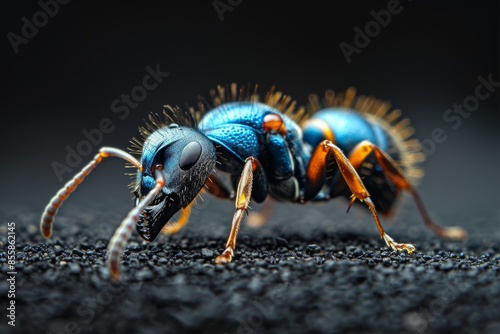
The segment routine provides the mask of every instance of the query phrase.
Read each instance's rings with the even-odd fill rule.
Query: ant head
[[[175,213],[189,204],[197,195],[214,169],[216,158],[216,152],[213,143],[204,135],[195,129],[171,124],[171,125],[158,129],[149,136],[144,143],[141,160],[142,170],[137,176],[135,190],[136,204],[155,187],[155,170],[160,170],[165,180],[165,186],[143,211],[137,224],[137,229],[142,238],[148,241],[154,240],[164,226]]]

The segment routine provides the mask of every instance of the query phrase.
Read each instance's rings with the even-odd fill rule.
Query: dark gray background
[[[59,12],[15,55],[6,36],[8,32],[20,33],[23,15],[30,19],[41,8],[34,2],[24,1],[2,9],[4,34],[1,108],[3,117],[2,146],[2,202],[8,209],[4,211],[4,221],[9,219],[11,210],[42,211],[47,202],[61,186],[51,167],[53,161],[64,162],[66,144],[74,148],[83,137],[81,130],[96,128],[103,117],[111,118],[117,129],[104,136],[103,145],[125,148],[148,113],[161,111],[163,104],[195,104],[197,95],[208,96],[208,90],[221,83],[259,83],[262,95],[272,84],[304,104],[309,93],[320,93],[329,88],[341,90],[354,85],[361,94],[370,94],[390,101],[412,119],[419,139],[429,138],[433,129],[442,128],[448,137],[425,162],[426,174],[419,189],[432,214],[445,224],[470,225],[476,231],[499,223],[499,120],[498,91],[488,99],[455,131],[443,119],[443,112],[473,93],[478,83],[478,76],[487,77],[491,72],[495,81],[500,80],[498,70],[499,46],[498,3],[478,4],[463,2],[401,2],[403,9],[359,54],[353,54],[351,64],[347,63],[339,47],[342,41],[353,44],[355,26],[362,28],[372,19],[369,11],[386,9],[387,1],[353,4],[348,1],[304,3],[300,4],[243,1],[220,20],[212,2],[179,1],[169,4],[144,1],[139,5],[119,2],[75,1],[60,6]],[[85,211],[100,206],[120,210],[131,205],[122,161],[109,160],[98,168],[65,205],[83,206]],[[111,102],[142,82],[146,66],[157,65],[171,75],[122,121],[111,110]],[[328,205],[312,209],[332,212]],[[344,216],[345,204],[341,203],[339,214]],[[402,209],[413,208],[411,203],[405,203]],[[229,213],[233,204],[225,203]],[[64,182],[71,176],[65,173]]]

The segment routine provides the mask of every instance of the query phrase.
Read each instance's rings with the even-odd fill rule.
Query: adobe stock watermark
[[[453,104],[452,108],[448,109],[443,113],[442,118],[445,123],[449,125],[452,130],[456,130],[460,128],[464,119],[468,119],[479,107],[481,101],[488,99],[500,85],[500,81],[493,81],[493,75],[491,72],[486,78],[481,75],[477,77],[479,83],[474,90],[474,94],[465,97],[461,104]],[[431,132],[430,137],[424,139],[420,141],[423,153],[428,157],[434,153],[438,144],[444,143],[448,138],[446,130],[440,127],[436,127]]]
[[[236,331],[236,334],[252,334],[261,332],[259,328],[263,326],[265,318],[269,318],[275,311],[278,307],[286,302],[286,294],[288,287],[287,283],[285,285],[271,292],[268,298],[262,301],[256,300],[252,302],[253,309],[247,314],[239,316],[238,319],[239,324]],[[230,334],[226,332],[223,334]]]
[[[445,312],[449,306],[451,306],[466,289],[465,286],[455,285],[451,284],[447,279],[444,279],[445,287],[440,291],[436,297],[428,303],[427,307],[420,307],[417,311],[413,312],[405,317],[404,322],[405,327],[412,333],[424,333],[431,325],[437,321],[439,317],[443,317]]]
[[[353,40],[353,45],[343,41],[339,45],[340,48],[348,64],[351,63],[353,54],[358,54],[369,45],[372,39],[376,37],[381,33],[382,29],[387,27],[391,23],[393,15],[396,15],[401,13],[404,7],[401,5],[399,0],[390,0],[387,4],[387,9],[382,9],[377,12],[371,9],[370,14],[374,19],[366,23],[363,30],[356,25],[353,29],[355,33]]]
[[[60,9],[60,5],[64,5],[70,2],[70,0],[41,0],[37,2],[41,10],[35,12],[29,20],[25,15],[21,19],[22,24],[20,34],[17,34],[13,32],[8,32],[7,37],[16,55],[19,51],[19,47],[23,44],[25,45],[37,35],[40,29],[46,26],[50,19],[55,17],[58,13]]]
[[[71,147],[70,145],[66,145],[65,149],[67,153],[65,159],[64,163],[57,161],[52,161],[51,166],[60,183],[63,181],[63,175],[67,173],[72,173],[76,167],[80,166],[84,157],[88,156],[93,152],[96,147],[100,147],[105,134],[111,134],[116,128],[116,123],[110,118],[104,116],[99,122],[96,128],[90,130],[84,129],[81,132],[84,138],[77,143],[75,147]],[[136,109],[147,97],[149,92],[157,88],[170,73],[161,71],[159,63],[153,68],[149,65],[145,67],[146,73],[142,79],[142,83],[132,88],[128,94],[123,93],[117,98],[111,102],[110,106],[111,112],[117,116],[119,120],[124,121],[130,114],[131,109]]]
[[[109,281],[107,285],[98,291],[96,295],[87,297],[77,306],[76,311],[77,315],[81,318],[67,322],[55,331],[49,331],[49,334],[80,334],[100,315],[110,306],[116,297],[120,295],[125,291],[133,292],[141,289],[141,284],[134,286],[129,285],[125,286],[123,282],[119,282]]]
[[[212,4],[221,22],[224,20],[224,14],[227,12],[231,12],[244,1],[242,0],[213,0]]]

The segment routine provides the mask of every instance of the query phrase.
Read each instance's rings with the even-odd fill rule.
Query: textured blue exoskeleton
[[[392,249],[413,252],[415,248],[410,244],[396,242],[386,234],[379,219],[379,213],[390,214],[397,199],[402,191],[408,191],[415,200],[425,224],[442,238],[463,240],[467,234],[459,227],[445,228],[435,224],[429,216],[413,184],[423,175],[418,165],[424,158],[418,140],[412,137],[414,132],[407,119],[400,118],[400,110],[391,110],[389,103],[369,97],[356,97],[354,89],[347,90],[345,94],[335,94],[328,90],[321,102],[317,95],[311,95],[307,107],[298,108],[290,98],[272,89],[260,103],[256,92],[233,85],[228,89],[220,87],[212,92],[212,106],[200,99],[197,109],[184,110],[178,107],[166,106],[162,116],[150,115],[148,125],[140,128],[141,138],[132,139],[131,153],[139,155],[141,160],[122,150],[104,147],[84,169],[65,185],[51,201],[42,216],[41,227],[44,237],[50,237],[53,219],[63,201],[103,158],[117,156],[130,162],[137,170],[136,183],[132,186],[137,202],[115,233],[108,246],[110,271],[115,279],[119,277],[119,256],[129,237],[134,226],[143,239],[152,242],[163,229],[171,232],[179,230],[187,221],[192,203],[203,187],[214,196],[235,200],[235,209],[231,230],[225,250],[215,260],[216,264],[230,262],[234,254],[238,229],[251,200],[261,203],[269,196],[277,200],[301,203],[312,201],[326,201],[338,196],[350,198],[350,207],[357,198],[368,207],[376,223],[380,236]],[[164,226],[178,212],[183,213],[172,229]]]

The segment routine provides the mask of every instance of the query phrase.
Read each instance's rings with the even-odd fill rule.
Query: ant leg
[[[353,152],[349,158],[354,168],[358,168],[370,153],[374,153],[376,158],[384,173],[395,185],[397,188],[409,191],[416,203],[423,221],[425,225],[437,235],[442,238],[452,240],[465,240],[467,237],[467,233],[460,227],[443,227],[434,222],[430,217],[419,194],[411,185],[405,177],[403,172],[398,166],[396,162],[386,153],[375,145],[368,141],[363,141],[356,146],[353,150]]]
[[[234,199],[235,195],[231,186],[230,188],[219,175],[218,173],[212,173],[208,179],[205,184],[205,190],[212,195],[218,198],[225,199]]]
[[[225,185],[223,181],[218,178],[216,174],[212,174],[205,183],[205,187],[208,192],[214,196],[220,198],[228,199],[229,198],[234,198],[234,192]],[[178,221],[163,228],[162,232],[168,235],[172,235],[179,232],[187,223],[191,214],[191,210],[194,205],[194,200],[189,205],[182,209],[180,217]],[[201,189],[200,194],[205,190]]]
[[[164,227],[162,229],[162,233],[166,234],[167,235],[172,235],[177,233],[186,225],[189,220],[191,212],[191,208],[192,208],[195,202],[194,199],[192,202],[188,204],[185,208],[181,209],[181,212],[178,221],[170,223],[169,223]]]
[[[108,147],[102,147],[90,163],[87,164],[83,169],[64,185],[50,201],[46,207],[42,215],[40,225],[42,235],[47,239],[51,237],[52,231],[52,225],[58,210],[66,199],[102,160],[103,158],[114,157],[119,157],[129,162],[141,171],[142,168],[140,162],[136,160],[133,156],[126,152],[119,149]]]
[[[377,226],[381,239],[382,237],[388,246],[395,250],[401,251],[405,250],[410,254],[415,251],[415,247],[410,244],[395,242],[390,236],[386,234],[382,226],[374,205],[369,194],[354,167],[340,149],[329,140],[326,140],[318,145],[313,154],[307,169],[306,178],[307,180],[305,192],[305,198],[314,197],[319,190],[324,185],[325,175],[326,160],[328,153],[332,152],[342,176],[352,193],[351,200],[349,207],[358,199],[366,204],[371,212]]]
[[[138,221],[141,213],[146,207],[162,189],[165,185],[165,179],[161,171],[161,168],[156,168],[154,172],[155,176],[155,185],[151,191],[131,210],[115,232],[108,245],[108,265],[111,275],[114,280],[119,280],[120,275],[120,271],[119,257],[124,247],[131,235],[133,228]]]
[[[239,228],[244,212],[246,212],[251,198],[253,178],[253,172],[260,166],[256,158],[250,157],[245,160],[245,162],[238,185],[235,203],[236,210],[233,217],[231,230],[226,244],[226,248],[223,253],[216,258],[215,262],[219,264],[227,263],[231,262],[236,244],[236,239]]]

